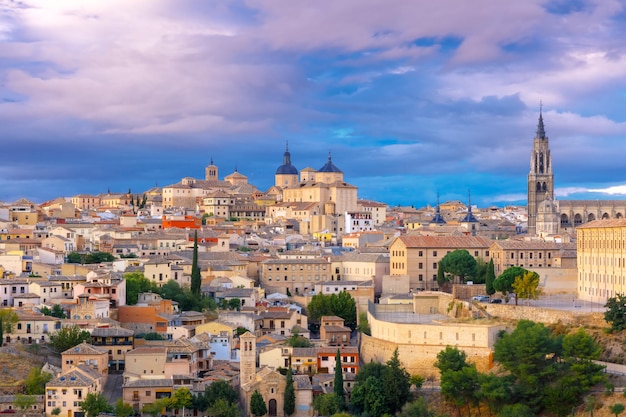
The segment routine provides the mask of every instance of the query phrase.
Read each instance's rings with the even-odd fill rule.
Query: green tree
[[[58,407],[56,407],[51,411],[51,415],[56,416],[60,415],[61,411],[62,410]]]
[[[437,361],[433,364],[442,374],[449,370],[458,371],[467,366],[468,366],[467,361],[466,353],[462,351],[455,347],[446,346],[446,348],[437,354]]]
[[[558,374],[558,357],[556,353],[559,348],[559,342],[544,325],[527,320],[521,320],[512,332],[501,336],[494,345],[494,359],[502,365],[511,374],[514,379],[517,393],[525,403],[535,411],[539,411],[543,398],[543,394],[549,384]]]
[[[233,298],[229,300],[228,301],[228,309],[230,310],[234,310],[239,311],[241,307],[241,300],[238,298]]]
[[[513,284],[518,277],[523,277],[525,273],[530,272],[521,267],[515,266],[511,266],[504,271],[498,276],[494,282],[494,289],[501,292],[505,296],[509,293],[514,291]],[[518,302],[518,298],[516,293],[516,306]]]
[[[344,386],[343,369],[341,363],[341,358],[340,351],[341,350],[337,349],[334,373],[334,392],[338,399],[344,399]]]
[[[84,341],[90,344],[91,338],[89,332],[80,329],[77,325],[70,327],[64,327],[55,333],[50,335],[50,340],[49,345],[55,350],[60,353],[77,345]]]
[[[150,332],[145,334],[144,333],[143,339],[146,340],[166,340],[166,338],[162,336],[162,335],[156,332]]]
[[[378,378],[370,376],[364,382],[360,382],[356,384],[352,391],[350,400],[353,405],[364,412],[373,417],[380,417],[386,414],[390,414],[390,411],[387,407],[385,400],[383,382]]]
[[[62,319],[63,319],[67,318],[66,314],[62,307],[58,304],[55,304],[52,309],[50,309],[46,306],[41,307],[40,312],[45,315],[47,316],[56,317]]]
[[[291,336],[287,339],[286,344],[287,345],[293,347],[312,347],[313,345],[310,340],[300,335],[298,331],[296,330],[294,331],[293,331]]]
[[[184,417],[185,413],[185,408],[190,408],[192,405],[192,395],[189,389],[185,387],[182,387],[175,390],[172,396],[168,402],[168,407],[174,409],[178,410],[182,409],[182,416]]]
[[[614,414],[617,417],[622,413],[624,412],[625,408],[626,407],[622,404],[620,403],[616,403],[611,406],[610,407],[610,412]]]
[[[122,275],[126,282],[126,305],[133,305],[137,304],[138,298],[139,293],[148,292],[156,292],[157,290],[156,284],[145,277],[143,273],[139,272],[129,272]]]
[[[105,262],[111,262],[115,260],[115,257],[109,253],[96,251],[96,252],[79,253],[74,251],[75,252],[70,252],[67,256],[67,263],[92,264],[100,263]]]
[[[359,315],[359,323],[357,327],[358,331],[369,336],[371,336],[371,329],[369,325],[367,314],[366,312],[361,312]]]
[[[153,403],[147,403],[143,405],[142,412],[150,415],[154,417],[161,415],[162,411],[167,407],[169,400],[168,398],[163,398],[155,400]]]
[[[19,319],[17,315],[13,310],[6,308],[0,308],[0,346],[2,346],[4,341],[4,333],[11,333],[13,325],[17,323]]]
[[[450,274],[446,276],[446,280],[450,280],[454,277],[458,277],[460,282],[464,284],[466,277],[471,276],[475,273],[476,265],[476,260],[468,251],[463,249],[464,250],[455,250],[445,255],[441,260],[438,267],[443,269],[443,273]]]
[[[405,404],[397,415],[399,417],[435,417],[435,413],[429,409],[427,404],[423,397],[421,397],[416,400],[412,402]]]
[[[295,392],[293,378],[292,374],[291,369],[288,369],[286,375],[286,384],[284,393],[283,404],[283,410],[286,416],[289,416],[293,414],[295,410],[296,402]]]
[[[208,408],[207,412],[210,417],[240,417],[241,415],[239,408],[235,402],[230,402],[223,398],[219,398]]]
[[[98,414],[106,412],[112,412],[112,407],[108,403],[106,399],[102,393],[88,393],[85,397],[80,406],[81,411],[85,412],[87,417],[96,417]]]
[[[498,376],[491,373],[479,375],[479,390],[477,393],[477,398],[482,402],[486,403],[491,413],[498,413],[511,399],[512,392],[510,378]]]
[[[477,394],[479,391],[479,375],[474,365],[468,365],[457,371],[448,370],[442,374],[440,383],[442,396],[449,402],[455,405],[460,412],[461,407],[467,406],[468,410],[468,416],[471,415],[471,406],[477,403],[478,399]]]
[[[334,315],[344,319],[345,325],[353,329],[356,327],[356,302],[347,291],[342,291],[341,293],[328,295],[322,294],[317,294],[313,296],[307,307],[307,310],[310,324],[319,326],[321,316]]]
[[[205,387],[205,391],[196,397],[194,407],[199,410],[207,410],[211,404],[214,404],[219,399],[224,399],[230,403],[238,403],[239,393],[227,382],[222,380],[218,380]]]
[[[37,367],[32,367],[24,382],[26,394],[31,395],[41,395],[45,394],[45,387],[46,383],[52,379],[53,375],[47,372],[43,372],[41,368]]]
[[[534,299],[538,299],[541,293],[541,289],[539,287],[540,280],[539,276],[536,272],[528,271],[522,276],[516,278],[512,285],[513,291],[516,295],[516,304],[517,302],[517,298],[528,299],[526,300]]]
[[[613,297],[609,298],[604,306],[607,310],[604,314],[605,321],[611,325],[611,329],[618,332],[626,329],[626,297],[623,293],[618,293]]]
[[[34,405],[37,401],[34,395],[29,395],[17,394],[14,397],[14,399],[13,403],[20,411],[24,412]]]
[[[474,284],[482,284],[486,283],[486,278],[488,273],[489,263],[485,262],[482,258],[476,258],[476,265],[474,270],[471,274],[471,277]]]
[[[114,414],[118,417],[128,417],[134,414],[134,410],[131,404],[124,402],[122,398],[119,398],[116,403],[113,410]]]
[[[267,414],[267,407],[264,399],[259,391],[255,390],[252,395],[250,401],[250,412],[256,417],[261,417]]]
[[[197,296],[199,296],[201,292],[201,276],[200,269],[198,265],[198,244],[197,229],[194,234],[194,240],[193,253],[191,273],[191,293]]]
[[[322,394],[315,397],[313,401],[313,406],[314,410],[318,412],[318,415],[323,416],[331,416],[341,411],[342,407],[342,399],[338,398],[336,394],[332,393],[327,394]]]
[[[411,377],[399,361],[399,355],[397,347],[390,358],[387,362],[381,379],[383,384],[386,407],[393,414],[399,411],[410,398],[410,381]]]
[[[495,269],[493,261],[493,259],[490,259],[486,273],[485,283],[486,285],[486,291],[488,295],[493,295],[496,291],[494,287],[495,275]]]

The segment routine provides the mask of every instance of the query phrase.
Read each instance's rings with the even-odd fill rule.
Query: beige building
[[[383,281],[383,293],[403,292],[407,293],[411,290],[438,290],[437,271],[439,261],[447,254],[455,250],[467,250],[473,257],[488,261],[490,254],[489,249],[492,243],[490,239],[477,236],[435,236],[406,235],[396,238],[390,246],[390,273]],[[384,289],[387,282],[389,290]]]
[[[510,240],[494,241],[489,250],[491,258],[494,262],[494,269],[496,277],[510,266],[517,266],[533,270],[537,268],[576,268],[576,245],[573,243],[559,243],[551,241],[529,240]],[[567,255],[573,255],[573,257]]]
[[[100,197],[88,194],[80,194],[70,198],[70,200],[75,207],[80,210],[93,210],[101,206]]]
[[[96,394],[102,392],[104,382],[101,375],[91,367],[86,365],[79,365],[66,370],[62,371],[60,375],[50,381],[46,385],[46,417],[53,417],[52,411],[57,408],[61,409],[58,416],[63,417],[73,417],[76,415],[82,415],[81,404],[87,395],[91,393]]]
[[[375,226],[379,226],[383,224],[386,220],[387,212],[388,205],[384,203],[368,200],[358,200],[357,203],[359,211],[371,214],[371,217]]]
[[[260,278],[261,283],[268,293],[273,292],[279,292],[285,294],[289,293],[295,295],[309,292],[314,289],[315,284],[332,280],[331,264],[330,259],[319,257],[312,259],[271,259],[261,263]]]
[[[157,400],[171,397],[174,391],[172,379],[167,379],[162,378],[158,379],[139,379],[125,382],[122,388],[122,397],[124,402],[130,404],[136,413],[141,413],[144,406],[153,403]]]
[[[594,302],[605,303],[609,298],[626,293],[626,242],[626,219],[599,220],[591,221],[577,227],[578,291],[578,298]]]
[[[63,352],[62,353],[62,371],[64,372],[80,365],[85,365],[90,367],[96,371],[102,378],[102,382],[104,383],[108,375],[108,352],[104,349],[84,342]]]

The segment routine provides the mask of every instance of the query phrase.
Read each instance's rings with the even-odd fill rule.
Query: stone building
[[[466,250],[474,257],[489,260],[489,250],[492,240],[478,236],[434,236],[404,235],[395,239],[390,246],[390,272],[383,280],[382,293],[407,293],[411,290],[438,290],[437,277],[438,264],[446,254],[455,250]]]
[[[617,294],[626,292],[626,237],[626,219],[613,219],[609,220],[596,220],[577,227],[578,284],[578,298],[589,301],[603,303]]]
[[[286,384],[286,378],[279,372],[267,367],[257,369],[257,356],[256,337],[249,332],[240,336],[241,355],[240,353],[240,398],[243,404],[246,416],[250,416],[250,401],[254,392],[258,391],[263,397],[268,411],[267,415],[271,417],[275,416],[282,417],[286,415],[283,410],[284,402],[284,395]],[[292,417],[313,417],[312,394],[312,387],[307,375],[294,375],[294,387],[296,399],[296,406]]]

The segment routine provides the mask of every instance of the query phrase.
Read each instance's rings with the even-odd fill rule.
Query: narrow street
[[[123,374],[109,374],[105,385],[103,391],[104,396],[113,407],[118,399],[122,397]]]

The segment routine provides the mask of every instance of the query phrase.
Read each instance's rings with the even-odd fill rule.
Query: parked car
[[[494,298],[496,299],[492,299],[488,302],[495,304],[502,304],[503,302],[503,300],[499,298]]]
[[[471,298],[475,301],[482,302],[488,302],[490,301],[490,297],[486,295],[476,295],[478,296],[474,296]]]

